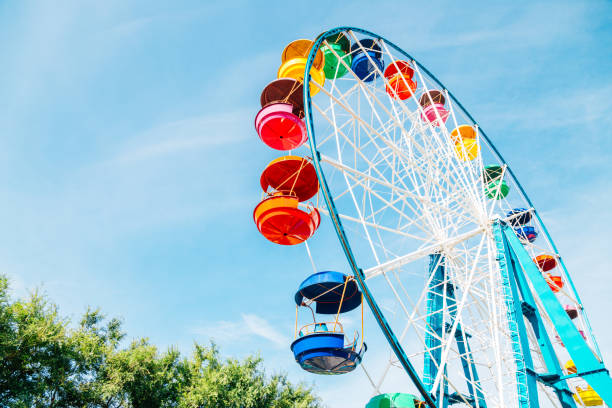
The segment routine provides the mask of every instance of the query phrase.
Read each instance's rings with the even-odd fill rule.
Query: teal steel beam
[[[323,40],[326,36],[348,30],[384,40],[386,44],[416,64],[422,70],[431,77],[440,88],[448,92],[448,96],[461,111],[476,125],[477,123],[471,115],[445,86],[421,64],[410,55],[391,42],[376,34],[369,31],[354,27],[338,27],[328,31],[317,38],[309,54],[305,70],[304,91],[304,101],[310,148],[312,153],[315,168],[321,187],[321,191],[329,210],[331,219],[350,266],[369,306],[396,356],[430,408],[436,408],[435,398],[427,393],[420,378],[384,317],[380,309],[368,289],[362,272],[357,263],[348,241],[321,168],[319,155],[317,149],[312,114],[310,88],[310,70],[316,53]],[[507,165],[506,170],[513,179],[522,195],[534,210],[534,215],[538,219],[541,228],[554,250],[558,254],[555,244],[547,230],[534,206],[510,167],[483,130],[479,126],[479,134],[491,148],[501,163]],[[583,370],[577,365],[579,372],[593,372],[588,375],[597,386],[591,385],[600,389],[607,386],[612,394],[612,390],[609,381],[597,374],[603,365],[601,363],[600,368],[593,370]],[[581,308],[582,303],[562,259],[558,259],[566,274],[569,285]],[[601,355],[594,337],[586,314],[584,314],[585,322],[599,361],[601,360]],[[586,358],[583,365],[590,366],[594,365],[592,360]],[[607,399],[597,390],[604,399],[609,403],[612,398]]]
[[[520,244],[520,248],[525,251],[524,247],[520,243],[513,229],[506,225],[496,221],[500,225],[503,232],[503,238],[514,279],[517,285],[523,301],[522,306],[524,316],[526,317],[532,328],[536,338],[546,366],[548,371],[547,375],[559,378],[563,375],[562,370],[555,352],[540,315],[536,307],[535,299],[532,294],[514,249],[509,242],[516,241]],[[576,406],[569,388],[566,381],[556,381],[552,383],[545,381],[543,375],[536,375],[536,379],[543,382],[553,388],[564,408],[575,408]]]
[[[429,273],[432,275],[428,288],[426,304],[427,310],[425,341],[425,345],[429,351],[424,353],[424,367],[423,382],[428,392],[432,394],[432,388],[440,366],[442,350],[441,339],[445,330],[443,322],[444,308],[445,273],[442,254],[432,254],[430,256]],[[442,394],[443,396],[442,401],[438,400],[438,408],[447,408],[448,404],[448,383],[443,379],[440,386],[443,390]],[[446,366],[444,369],[446,375]]]
[[[511,257],[509,257],[508,245],[499,222],[495,222],[493,226],[497,249],[505,303],[507,308],[507,318],[517,371],[516,373],[518,400],[520,408],[538,408],[537,376],[534,370],[523,314],[523,310],[514,276]]]
[[[486,404],[480,383],[478,374],[475,363],[472,357],[472,353],[468,342],[469,334],[464,332],[458,322],[455,334],[455,338],[460,356],[465,377],[467,380],[467,385],[471,400],[477,402],[474,406],[481,408],[486,408]],[[449,283],[448,292],[448,297],[449,309],[451,316],[451,320],[450,325],[452,325],[456,316],[456,299],[454,293],[454,286]]]
[[[457,310],[454,285],[447,280],[444,263],[444,257],[440,254],[431,254],[429,268],[430,279],[426,304],[427,308],[427,331],[425,335],[425,344],[430,352],[424,355],[424,370],[423,380],[430,393],[440,366],[442,349],[440,340],[444,331],[448,332],[455,322]],[[440,407],[446,407],[455,403],[464,403],[463,397],[479,408],[486,408],[486,404],[479,381],[478,373],[469,345],[468,334],[464,333],[458,321],[455,333],[455,338],[460,356],[469,394],[467,398],[454,394],[448,395],[448,385],[445,381],[443,393],[444,397]],[[450,321],[444,325],[443,313],[445,308],[449,311]],[[443,304],[446,297],[446,305]]]
[[[612,381],[607,370],[597,354],[592,351],[552,291],[542,274],[516,236],[509,232],[505,232],[507,241],[517,257],[517,259],[530,282],[536,294],[554,325],[561,340],[564,344],[578,371],[584,373],[582,377],[608,405],[612,405]],[[501,230],[501,224],[496,222],[496,230]],[[507,230],[511,229],[506,226]]]

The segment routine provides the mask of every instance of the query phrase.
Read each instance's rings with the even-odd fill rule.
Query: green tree
[[[118,397],[118,401],[129,401],[129,406],[136,408],[153,408],[176,407],[181,396],[180,389],[186,383],[185,368],[185,362],[180,358],[180,354],[177,350],[171,349],[164,353],[159,353],[156,347],[149,344],[144,338],[131,343],[130,347],[115,352],[109,355],[105,365],[98,372],[98,380],[103,386],[103,396]],[[124,406],[120,404],[116,406]]]
[[[286,375],[274,375],[268,381],[261,367],[261,359],[257,357],[249,357],[242,361],[231,359],[224,362],[220,361],[218,349],[214,345],[209,348],[196,345],[193,359],[186,362],[188,379],[183,390],[179,406],[183,408],[216,407],[229,407],[252,408],[268,407],[277,408],[306,408],[319,406],[316,398],[312,395],[310,390],[301,386],[294,387],[287,380]]]
[[[102,319],[98,312],[87,312],[78,328],[72,331],[68,329],[68,321],[59,317],[57,307],[35,292],[27,301],[10,302],[7,294],[8,287],[6,278],[0,277],[0,401],[8,401],[8,406],[21,407],[42,407],[83,406],[91,397],[87,386],[93,372],[102,362],[104,343],[112,337],[119,337],[117,320],[112,320],[105,329],[97,328],[95,323]]]
[[[182,357],[175,348],[161,352],[145,339],[135,340],[125,348],[121,345],[125,336],[117,319],[106,320],[99,310],[87,310],[78,324],[73,328],[67,319],[60,317],[57,306],[35,291],[28,299],[12,301],[9,297],[7,277],[0,276],[0,408],[60,407],[89,408],[207,408],[211,407],[246,408],[320,408],[320,403],[309,388],[291,384],[285,375],[265,375],[260,357],[248,357],[241,361],[234,359],[222,359],[215,344],[208,347],[195,343],[192,357]]]

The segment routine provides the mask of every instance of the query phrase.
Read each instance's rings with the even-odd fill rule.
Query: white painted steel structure
[[[439,337],[441,358],[431,393],[440,401],[446,387],[460,399],[466,395],[467,382],[481,390],[489,407],[517,407],[516,364],[511,345],[512,337],[506,319],[507,313],[492,229],[492,220],[506,217],[507,212],[519,206],[535,212],[503,160],[482,134],[478,125],[445,88],[418,63],[385,40],[378,38],[385,66],[399,60],[408,60],[415,71],[414,78],[418,85],[415,96],[403,101],[387,91],[388,81],[378,68],[376,80],[369,82],[361,81],[346,63],[338,56],[349,71],[344,77],[326,81],[323,87],[313,81],[307,82],[321,90],[309,100],[318,159],[357,265],[364,271],[368,286],[379,303],[384,305],[386,319],[422,379],[424,355],[434,352],[425,345],[425,336],[434,333],[427,324],[427,300],[431,277],[428,271],[429,254],[443,254],[446,278],[442,285],[454,285],[456,306],[445,296],[443,319],[446,328]],[[423,119],[423,109],[418,102],[420,95],[431,90],[441,90],[446,98],[446,108],[450,113],[445,125],[437,126]],[[482,173],[484,165],[501,165],[511,193],[506,198],[498,200],[486,197]],[[464,124],[475,126],[479,155],[473,160],[462,160],[451,135],[453,129]],[[408,381],[404,390],[388,389],[389,378],[406,375],[391,352],[384,373],[376,378],[368,375],[375,395],[382,392],[410,391]],[[480,380],[476,383],[462,370],[461,357],[455,339],[459,325],[468,336],[472,359]],[[544,253],[558,255],[538,217],[534,215],[532,223],[541,234],[534,243],[524,243],[527,250],[534,256]],[[566,284],[560,294],[562,302],[580,307],[580,301],[563,266],[558,270]],[[540,403],[557,407],[557,398],[547,387],[540,385]],[[354,45],[367,36],[347,29],[346,34]],[[543,360],[534,346],[535,365],[543,368]],[[554,337],[554,327],[542,308],[540,312],[549,324],[548,331]],[[594,339],[588,338],[595,355],[600,354]],[[564,356],[564,349],[558,343],[555,348],[559,356]],[[579,324],[589,334],[588,322],[582,319]],[[324,215],[329,209],[319,208]],[[356,52],[369,51],[361,47]]]

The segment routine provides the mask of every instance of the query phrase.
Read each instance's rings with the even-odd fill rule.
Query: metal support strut
[[[424,354],[424,370],[423,381],[425,386],[430,393],[440,366],[442,350],[441,340],[443,336],[443,331],[447,331],[453,325],[456,318],[456,307],[455,286],[447,279],[444,264],[444,258],[440,253],[430,254],[429,274],[432,275],[428,289],[427,302],[427,331],[425,335],[425,343],[429,351]],[[470,336],[462,330],[461,324],[457,323],[455,336],[467,385],[469,396],[449,395],[447,382],[443,380],[444,386],[442,393],[444,399],[438,400],[438,408],[447,408],[449,404],[458,403],[464,403],[464,399],[470,401],[474,407],[487,408],[479,381],[477,370],[472,355],[468,340]],[[447,309],[451,320],[444,325],[444,309]],[[446,365],[444,368],[446,376]]]
[[[504,222],[496,220],[493,227],[498,253],[498,259],[507,309],[509,326],[517,369],[517,383],[519,398],[519,406],[527,408],[538,407],[537,381],[554,389],[563,408],[575,408],[576,405],[566,380],[573,376],[564,376],[558,359],[535,302],[536,296],[549,317],[583,379],[592,387],[607,404],[612,404],[612,381],[603,363],[592,351],[569,317],[537,267],[519,240],[512,228]],[[547,372],[538,374],[534,369],[527,332],[526,321],[534,334],[545,363]]]

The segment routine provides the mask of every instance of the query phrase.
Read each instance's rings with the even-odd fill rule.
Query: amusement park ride
[[[365,407],[447,407],[454,404],[475,407],[568,407],[612,405],[612,383],[580,299],[562,259],[535,208],[496,147],[454,96],[420,63],[386,39],[363,29],[340,27],[321,34],[314,40],[295,40],[284,49],[277,77],[264,88],[254,128],[267,147],[288,153],[270,162],[260,177],[264,197],[253,212],[257,228],[268,241],[283,245],[303,244],[313,261],[307,241],[318,230],[322,215],[333,224],[351,272],[321,271],[306,278],[295,293],[296,313],[295,341],[290,345],[298,365],[314,374],[344,374],[362,366],[367,348],[363,338],[363,303],[368,305],[393,353],[380,379],[368,377],[375,394]],[[399,369],[411,379],[417,396],[388,388],[387,380]],[[341,322],[346,314],[361,309],[361,332],[346,333]],[[396,313],[383,313],[378,301],[393,297]],[[304,315],[313,321],[301,327],[297,324]]]

